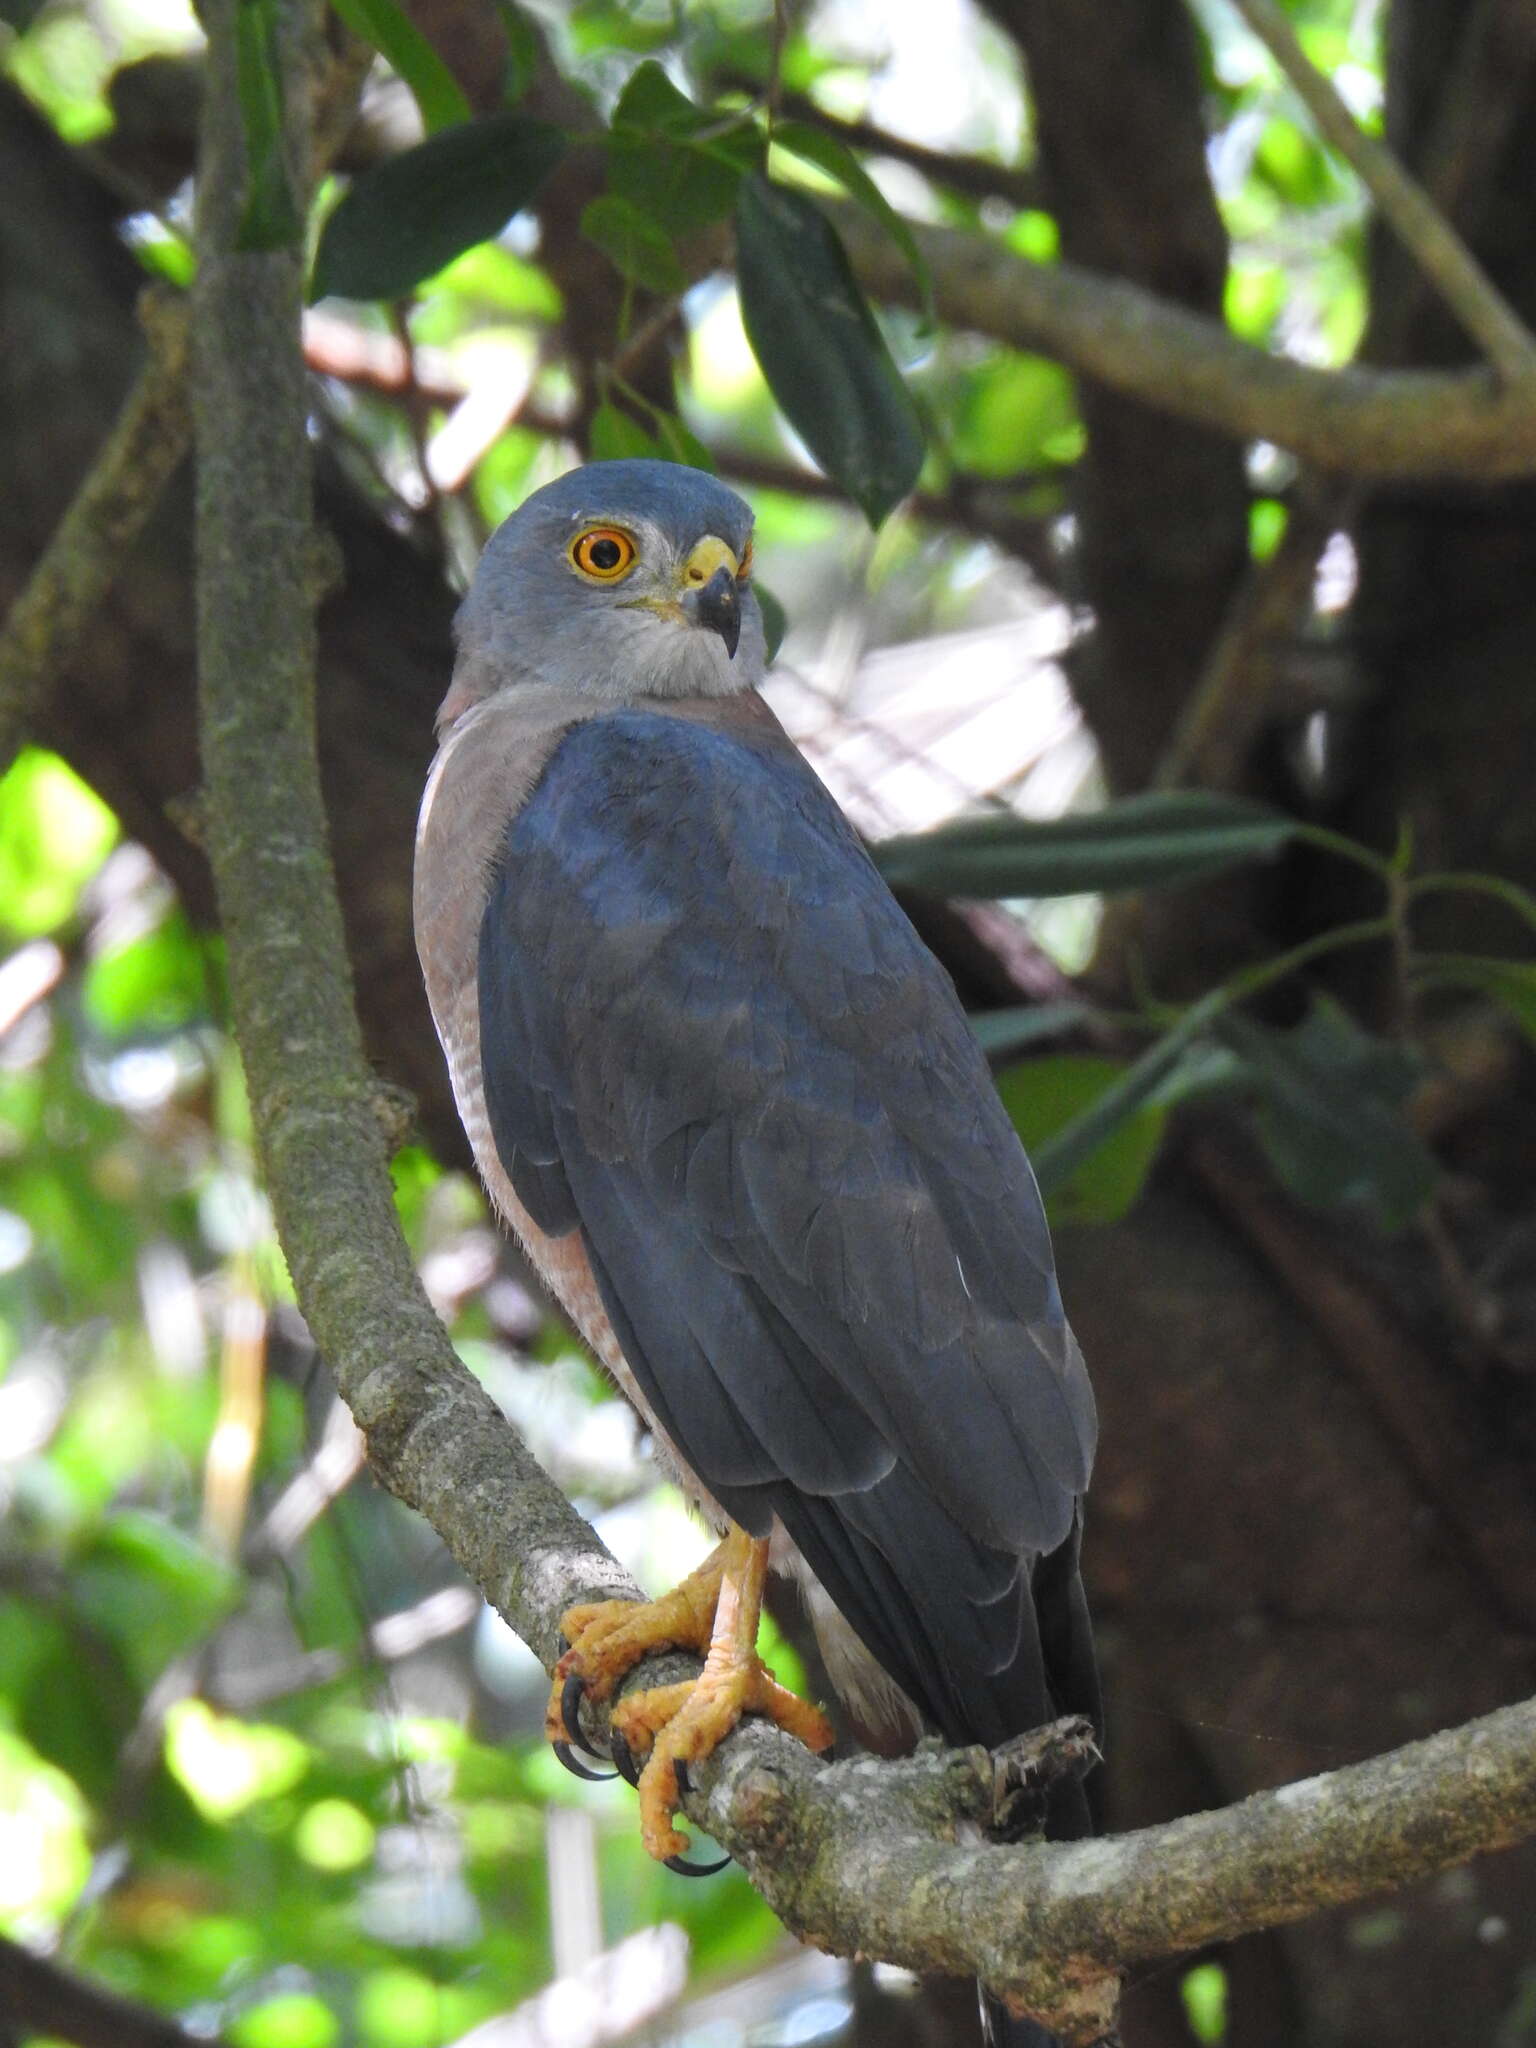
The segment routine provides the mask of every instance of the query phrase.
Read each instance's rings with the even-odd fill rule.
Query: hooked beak
[[[698,623],[716,632],[724,642],[728,655],[734,660],[739,641],[741,626],[740,599],[735,575],[729,568],[721,567],[698,592],[695,601],[695,615]]]
[[[684,607],[695,623],[718,633],[733,660],[740,640],[741,611],[737,557],[717,536],[705,536],[694,549],[683,569]]]

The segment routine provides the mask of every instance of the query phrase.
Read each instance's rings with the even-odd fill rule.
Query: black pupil
[[[590,542],[588,553],[591,566],[599,570],[609,571],[618,567],[623,559],[621,545],[614,539],[604,537]]]

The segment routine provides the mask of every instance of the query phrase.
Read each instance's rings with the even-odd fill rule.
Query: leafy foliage
[[[389,159],[356,182],[327,221],[316,256],[312,292],[316,298],[335,293],[354,298],[399,298],[471,247],[495,233],[530,202],[563,153],[563,142],[555,128],[514,111],[438,132],[412,150]]]

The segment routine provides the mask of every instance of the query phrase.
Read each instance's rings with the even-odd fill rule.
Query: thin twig
[[[167,482],[187,453],[191,431],[184,390],[189,331],[187,304],[167,288],[150,287],[140,299],[140,318],[150,346],[147,358],[111,432],[7,618],[0,642],[0,771],[33,731],[45,703],[50,682],[80,658],[87,632]]]
[[[1536,340],[1434,201],[1386,145],[1362,129],[1332,83],[1308,58],[1294,29],[1275,0],[1233,0],[1248,26],[1263,42],[1311,114],[1323,136],[1356,171],[1394,232],[1504,379],[1514,386],[1536,380]]]

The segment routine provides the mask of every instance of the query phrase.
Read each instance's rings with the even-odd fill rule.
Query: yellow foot
[[[733,1528],[723,1544],[675,1592],[654,1603],[605,1602],[570,1610],[561,1623],[571,1647],[557,1667],[546,1724],[550,1741],[563,1744],[574,1726],[569,1680],[579,1677],[589,1697],[602,1701],[639,1659],[658,1649],[678,1646],[708,1653],[699,1680],[630,1695],[614,1711],[611,1728],[637,1759],[650,1753],[639,1780],[643,1841],[658,1861],[678,1856],[689,1844],[671,1823],[679,1798],[678,1767],[706,1758],[746,1712],[765,1714],[816,1752],[830,1747],[834,1732],[818,1710],[777,1684],[755,1649],[769,1545]]]

